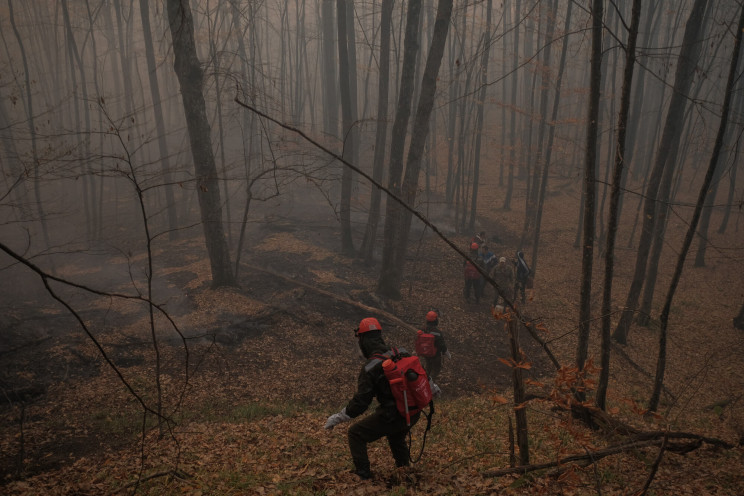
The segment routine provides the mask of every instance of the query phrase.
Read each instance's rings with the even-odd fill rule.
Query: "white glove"
[[[325,425],[325,429],[331,429],[335,426],[341,423],[350,421],[351,417],[346,414],[345,408],[339,412],[328,417],[327,421]]]
[[[432,392],[432,397],[437,397],[441,394],[441,390],[439,386],[430,378],[429,380],[429,384]]]
[[[449,359],[453,358],[452,357],[451,353],[449,350],[445,352],[445,356]]]

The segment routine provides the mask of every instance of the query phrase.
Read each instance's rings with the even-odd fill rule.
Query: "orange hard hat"
[[[473,250],[478,250],[479,248],[479,247],[478,243],[474,242],[470,245],[470,249]]]
[[[429,311],[426,315],[426,321],[429,322],[433,322],[438,320],[438,314],[434,311]]]
[[[358,336],[364,333],[376,330],[381,332],[381,326],[379,322],[376,318],[369,317],[361,320],[358,328],[354,334]]]

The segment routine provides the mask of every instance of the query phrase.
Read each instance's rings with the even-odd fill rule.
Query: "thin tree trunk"
[[[390,65],[391,20],[394,7],[394,0],[383,0],[381,8],[379,75],[377,118],[377,124],[374,155],[373,160],[373,179],[381,184],[386,150]],[[376,241],[381,199],[381,192],[377,187],[372,187],[370,203],[370,210],[364,239],[362,244],[361,253],[366,263],[372,262]]]
[[[339,66],[339,82],[342,116],[342,137],[343,149],[342,156],[348,163],[354,163],[355,149],[357,145],[355,139],[355,134],[352,129],[353,125],[352,111],[348,46],[350,42],[347,35],[346,16],[347,0],[337,0],[337,23]],[[353,255],[354,248],[351,230],[351,200],[352,172],[350,168],[343,166],[342,171],[340,209],[339,213],[341,229],[341,252],[347,255]]]
[[[469,227],[469,231],[474,231],[475,225],[477,206],[478,188],[480,168],[481,143],[484,130],[484,113],[486,93],[488,77],[488,65],[491,42],[491,32],[492,0],[487,0],[487,7],[485,32],[483,36],[483,46],[482,50],[480,90],[477,105],[477,111],[475,135],[475,146],[473,172],[473,188],[471,200]]]
[[[415,206],[422,156],[428,133],[431,114],[433,109],[439,71],[444,52],[452,14],[453,0],[438,0],[437,14],[432,37],[432,41],[427,58],[421,84],[421,89],[406,165],[406,169],[401,191],[404,202],[411,207]],[[410,210],[405,210],[398,226],[398,238],[395,250],[395,282],[399,291],[405,260],[412,217]]]
[[[149,77],[149,84],[158,138],[158,144],[160,156],[159,161],[162,167],[167,210],[169,239],[173,240],[178,237],[177,220],[173,190],[171,183],[171,168],[166,136],[166,132],[157,74],[157,66],[155,60],[148,4],[148,0],[140,0],[140,12],[143,28],[143,37],[145,45],[145,54]]]
[[[393,124],[390,151],[388,181],[388,188],[395,196],[400,196],[406,132],[410,115],[413,93],[413,80],[415,72],[415,60],[418,49],[418,37],[417,33],[421,11],[421,0],[410,0],[407,8],[403,59],[400,82],[400,88],[395,119]],[[398,229],[401,221],[402,209],[397,203],[387,201],[385,218],[382,263],[377,289],[380,294],[392,298],[400,298],[400,279],[395,262]]]
[[[171,35],[173,40],[174,68],[179,81],[195,170],[197,190],[206,245],[210,261],[212,276],[212,285],[216,287],[221,286],[236,285],[223,226],[220,193],[217,172],[211,142],[211,134],[203,92],[203,73],[196,52],[193,19],[189,3],[178,0],[167,0],[167,11]]]
[[[682,273],[687,253],[692,242],[709,187],[715,172],[727,126],[731,98],[735,81],[737,65],[744,25],[744,8],[742,6],[737,30],[736,30],[734,46],[722,109],[722,113],[718,131],[706,175],[700,190],[694,212],[685,237],[660,317],[659,346],[656,373],[653,392],[649,401],[649,410],[656,411],[658,407],[664,379],[666,360],[666,346],[668,331],[668,320],[673,298]]]
[[[506,191],[503,207],[504,210],[511,210],[511,199],[513,194],[514,182],[514,168],[516,164],[516,126],[517,108],[518,104],[517,99],[519,56],[519,31],[518,24],[521,23],[521,7],[520,0],[516,0],[515,11],[515,18],[512,73],[511,84],[511,104],[512,106],[510,118],[510,149]]]
[[[50,239],[45,212],[43,206],[40,184],[39,160],[34,115],[33,97],[31,90],[31,76],[29,72],[27,58],[23,42],[15,21],[12,1],[8,0],[9,20],[20,49],[25,78],[25,91],[26,97],[24,102],[27,118],[28,130],[31,142],[33,179],[35,202],[44,241],[46,247],[51,247]]]
[[[636,58],[635,53],[641,9],[641,0],[634,0],[632,5],[631,22],[626,49],[626,57],[622,88],[620,109],[617,126],[617,141],[615,149],[615,155],[606,242],[604,284],[602,307],[601,354],[601,367],[598,384],[595,396],[595,403],[599,409],[605,410],[610,366],[612,288],[614,268],[614,258],[615,242],[619,220],[619,199],[621,195],[621,186],[625,165],[624,159],[625,155],[628,117],[633,76]]]
[[[649,178],[644,200],[643,221],[634,274],[627,296],[624,310],[612,337],[621,344],[625,344],[633,315],[637,306],[641,288],[644,278],[653,232],[653,226],[656,219],[656,201],[667,157],[671,150],[671,146],[680,131],[680,122],[683,115],[687,96],[695,71],[701,44],[699,37],[701,24],[700,20],[706,6],[707,0],[695,0],[685,30],[682,47],[678,61],[673,92],[667,115],[661,142],[658,149],[653,169]]]
[[[584,191],[582,267],[579,313],[579,323],[576,366],[579,371],[583,370],[587,358],[591,323],[591,295],[594,243],[595,217],[595,200],[596,188],[595,179],[600,95],[601,85],[602,37],[603,0],[593,0],[591,13],[592,19],[592,39],[590,89],[584,173]],[[583,402],[585,394],[582,390],[577,390],[576,398]]]

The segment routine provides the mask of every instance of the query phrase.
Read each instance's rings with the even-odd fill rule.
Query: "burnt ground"
[[[441,325],[454,359],[445,363],[440,381],[446,400],[486,392],[509,396],[511,370],[499,361],[509,350],[506,333],[490,313],[491,287],[480,305],[468,304],[462,298],[462,261],[444,242],[414,223],[400,301],[382,301],[375,293],[379,261],[369,267],[356,258],[341,256],[337,221],[316,205],[312,210],[298,206],[290,213],[277,208],[251,224],[241,262],[238,288],[210,289],[210,268],[203,243],[196,236],[154,247],[153,300],[169,313],[172,323],[155,312],[155,347],[146,306],[140,301],[102,295],[53,283],[51,288],[78,313],[90,336],[69,312],[45,292],[37,276],[22,266],[5,267],[0,288],[2,340],[0,344],[0,387],[5,400],[0,407],[0,465],[4,482],[104,455],[115,458],[120,447],[138,445],[144,405],[156,405],[155,358],[160,357],[162,398],[166,414],[176,421],[221,418],[246,405],[302,405],[326,413],[339,410],[353,393],[360,362],[351,330],[371,312],[358,305],[381,309],[413,327],[422,325],[425,312],[434,307],[442,313]],[[744,381],[742,335],[730,325],[742,301],[741,262],[730,253],[742,246],[742,233],[730,230],[725,235],[710,234],[711,249],[706,268],[686,267],[672,310],[665,382],[668,392],[660,404],[670,424],[680,431],[696,432],[737,442],[744,433],[741,394]],[[528,315],[547,325],[547,341],[562,363],[571,364],[575,354],[581,256],[574,243],[580,190],[564,185],[558,185],[547,199],[534,298],[523,307]],[[102,291],[133,295],[146,290],[144,257],[103,247],[95,251],[78,251],[56,261],[57,276]],[[634,326],[626,346],[616,346],[610,371],[612,407],[643,405],[650,393],[658,343],[658,322],[645,327]],[[488,210],[478,227],[487,230],[492,250],[499,256],[513,256],[523,213],[515,211]],[[634,258],[632,224],[622,225],[616,256],[615,321],[630,280]],[[554,368],[540,348],[524,331],[519,342],[531,366],[527,377],[551,385]],[[413,330],[381,316],[387,343],[412,348]],[[458,245],[466,248],[470,235],[443,228],[452,221],[443,217],[434,221]],[[686,223],[671,223],[665,241],[672,249],[680,245]],[[662,258],[659,287],[667,285],[677,255],[673,252]],[[602,263],[596,262],[593,315],[599,315]],[[594,324],[589,353],[598,363],[599,323]],[[501,204],[494,189],[490,204]],[[357,217],[357,232],[365,220]]]
[[[461,259],[430,231],[415,234],[401,301],[384,301],[374,293],[379,265],[368,266],[358,259],[339,256],[339,234],[336,227],[308,226],[308,220],[276,217],[255,226],[239,274],[240,287],[212,291],[209,285],[209,267],[200,240],[182,240],[155,254],[154,300],[162,305],[179,328],[175,330],[164,319],[156,317],[158,350],[168,386],[164,386],[165,405],[181,404],[186,411],[206,402],[223,409],[245,402],[291,402],[335,410],[351,396],[360,363],[351,331],[362,318],[375,314],[351,304],[347,300],[386,311],[412,326],[422,326],[424,314],[436,307],[454,361],[445,363],[439,383],[448,398],[511,387],[511,370],[497,360],[509,351],[506,333],[490,314],[491,288],[478,306],[462,298]],[[154,345],[149,331],[147,307],[140,302],[99,295],[58,284],[52,286],[85,324],[89,336],[74,316],[38,286],[8,296],[10,304],[1,321],[4,337],[0,350],[0,382],[5,400],[0,407],[3,422],[2,479],[8,481],[23,473],[26,477],[135,440],[138,406],[113,370],[117,371],[147,401],[153,398]],[[142,260],[97,252],[94,258],[85,252],[66,259],[58,274],[71,281],[101,291],[133,295],[144,290]],[[388,344],[413,349],[413,332],[378,314]],[[522,338],[522,346],[534,364],[530,374],[538,376],[551,367],[530,338]],[[36,278],[22,267],[14,267],[6,291]],[[497,254],[506,254],[509,235],[503,230],[491,246]],[[470,236],[454,235],[452,239],[466,247]],[[130,421],[128,427],[111,427]]]

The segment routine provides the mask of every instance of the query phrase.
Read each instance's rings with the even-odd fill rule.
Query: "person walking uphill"
[[[409,430],[418,421],[420,411],[410,417],[410,426],[403,416],[399,414],[394,397],[382,366],[384,358],[380,356],[390,351],[381,334],[381,326],[376,318],[369,317],[362,320],[355,332],[360,350],[367,361],[360,371],[357,382],[357,390],[353,397],[341,411],[328,417],[324,429],[331,429],[338,424],[349,421],[363,414],[375,397],[379,405],[374,412],[351,426],[348,431],[348,443],[355,468],[353,472],[362,479],[370,479],[372,475],[367,450],[367,444],[386,436],[397,467],[409,466],[410,456],[405,438]],[[403,349],[397,351],[400,355],[409,356]]]
[[[471,289],[474,294],[476,303],[479,303],[481,295],[482,286],[480,282],[482,276],[470,261],[465,260],[463,265],[464,269],[464,287],[463,294],[466,301],[470,302]],[[479,245],[476,243],[471,243],[469,257],[478,264],[478,255]]]
[[[498,264],[493,268],[493,278],[500,289],[503,297],[497,292],[495,296],[493,306],[497,306],[501,298],[505,302],[507,298],[510,302],[513,298],[513,291],[515,284],[514,270],[507,262],[506,257],[500,257]]]
[[[521,302],[525,304],[525,291],[531,271],[524,258],[524,255],[522,251],[517,251],[516,270],[516,279],[514,291],[514,298],[516,299],[519,293],[521,293]]]
[[[429,311],[426,315],[426,325],[424,329],[418,331],[415,347],[417,355],[424,358],[424,368],[430,380],[435,383],[441,371],[443,355],[451,359],[451,354],[447,347],[444,337],[438,328],[439,322],[439,317],[436,311]]]

